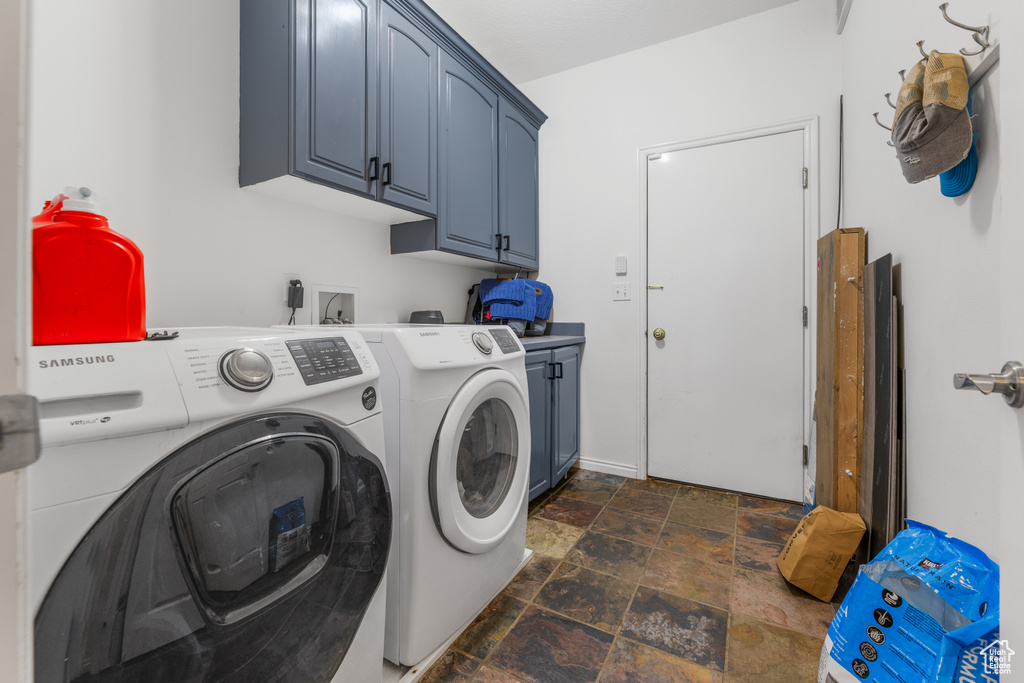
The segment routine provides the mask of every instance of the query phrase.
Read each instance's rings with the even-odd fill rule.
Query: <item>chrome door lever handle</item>
[[[1009,361],[1003,367],[1001,373],[979,374],[955,373],[953,380],[955,390],[975,390],[987,395],[993,393],[1002,394],[1006,403],[1015,408],[1024,407],[1024,385],[1022,381],[1024,373],[1024,365],[1016,361]]]

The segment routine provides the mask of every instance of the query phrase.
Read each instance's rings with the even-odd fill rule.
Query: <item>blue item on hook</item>
[[[966,194],[972,187],[976,178],[977,170],[977,153],[976,149],[977,137],[976,132],[972,132],[972,144],[967,156],[961,162],[951,169],[940,174],[940,187],[942,195],[948,197],[957,197]],[[967,105],[968,115],[973,116],[972,108],[973,92],[969,92]]]
[[[977,161],[976,142],[973,142],[967,157],[952,169],[940,174],[940,186],[942,195],[949,197],[957,197],[966,194],[974,184],[977,172]]]

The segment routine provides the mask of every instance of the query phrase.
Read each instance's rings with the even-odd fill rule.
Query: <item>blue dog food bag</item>
[[[982,551],[931,526],[908,520],[908,528],[896,536],[873,561],[861,567],[857,578],[832,622],[822,652],[818,683],[943,683],[998,680],[998,661],[989,655],[998,643],[999,607],[999,568]]]

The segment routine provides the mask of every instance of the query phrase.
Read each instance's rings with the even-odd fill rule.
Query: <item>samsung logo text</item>
[[[48,368],[85,365],[104,363],[112,363],[116,360],[112,354],[104,356],[100,355],[94,356],[78,357],[74,357],[50,360],[39,360],[39,367],[44,369]]]

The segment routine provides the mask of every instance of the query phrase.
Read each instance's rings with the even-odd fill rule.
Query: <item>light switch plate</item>
[[[631,298],[631,292],[630,283],[626,282],[613,282],[613,301],[629,301]]]
[[[619,276],[626,275],[627,273],[627,260],[626,256],[619,255],[615,257],[615,274]]]

